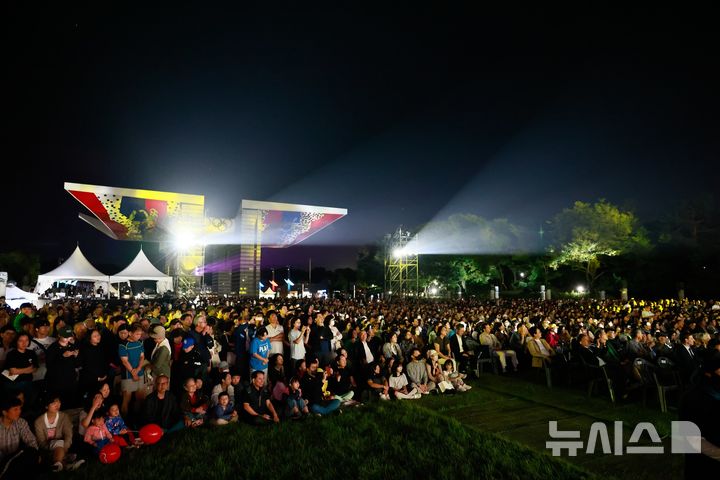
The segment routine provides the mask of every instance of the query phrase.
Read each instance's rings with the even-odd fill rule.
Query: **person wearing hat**
[[[78,406],[78,401],[77,394],[78,388],[76,368],[79,364],[78,354],[80,349],[75,345],[74,340],[73,329],[68,326],[63,326],[56,332],[58,337],[57,341],[48,347],[46,359],[47,371],[45,378],[47,390],[57,394],[65,408],[74,408]]]
[[[166,331],[162,324],[155,324],[150,328],[149,337],[154,342],[154,346],[151,352],[149,360],[146,360],[146,365],[149,370],[150,378],[157,377],[162,374],[170,378],[171,372],[171,349],[169,341],[166,337]]]
[[[193,337],[188,335],[183,338],[182,347],[178,361],[178,368],[176,373],[180,376],[172,379],[171,388],[178,398],[182,395],[184,382],[189,378],[199,378],[203,367],[202,358],[197,350],[197,346]]]

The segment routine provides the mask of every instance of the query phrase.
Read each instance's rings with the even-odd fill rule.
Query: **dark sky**
[[[123,266],[135,254],[138,244],[113,242],[76,218],[82,207],[63,190],[63,181],[205,194],[211,215],[233,217],[242,198],[291,202],[349,208],[349,216],[309,240],[309,248],[266,253],[267,263],[306,265],[310,255],[314,265],[332,267],[354,264],[355,246],[377,240],[398,225],[413,226],[460,211],[536,226],[572,201],[602,198],[635,208],[641,218],[654,218],[681,200],[717,186],[719,145],[717,29],[709,12],[658,8],[561,10],[517,6],[504,12],[484,6],[462,7],[462,2],[404,3],[329,5],[307,2],[267,10],[242,1],[231,7],[130,8],[99,6],[88,9],[31,10],[24,1],[8,8],[6,40],[6,153],[3,160],[7,191],[2,251],[17,248],[41,254],[44,267],[69,254],[78,241],[94,264]]]

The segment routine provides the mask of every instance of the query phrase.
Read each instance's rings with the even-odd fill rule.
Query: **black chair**
[[[665,357],[659,357],[657,361],[657,368],[653,370],[653,376],[659,399],[662,412],[667,412],[668,408],[667,399],[668,392],[674,391],[679,392],[682,387],[680,372],[669,358]]]
[[[497,375],[498,373],[495,357],[494,357],[493,353],[488,345],[480,345],[479,349],[479,353],[477,357],[476,371],[478,376],[483,373],[485,364],[490,364],[493,373]]]
[[[579,358],[580,362],[584,370],[585,377],[588,383],[587,395],[589,399],[595,391],[598,385],[605,385],[608,391],[609,396],[612,403],[615,404],[616,400],[615,391],[612,379],[608,373],[606,365],[592,365],[588,363],[579,355],[575,355],[574,358]]]
[[[642,390],[643,402],[643,406],[646,406],[647,402],[647,391],[656,389],[656,385],[654,377],[654,365],[642,358],[636,358],[633,362],[633,372],[636,382],[633,388]]]

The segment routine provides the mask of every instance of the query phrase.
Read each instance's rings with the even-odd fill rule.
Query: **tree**
[[[556,215],[550,223],[549,234],[551,241],[549,249],[551,256],[550,267],[556,269],[562,265],[566,265],[573,269],[584,273],[590,291],[596,281],[604,272],[602,268],[606,258],[649,249],[650,242],[644,229],[638,225],[638,220],[632,212],[622,211],[616,206],[602,199],[594,204],[577,201],[572,208],[564,210]]]
[[[0,254],[0,271],[4,271],[8,272],[8,280],[15,282],[17,286],[21,288],[35,285],[38,276],[40,272],[40,263],[38,255],[31,255],[18,251],[7,252]]]
[[[372,285],[383,285],[384,279],[384,264],[382,256],[382,249],[377,245],[370,245],[362,248],[358,251],[357,270],[357,283],[363,288],[368,288]]]

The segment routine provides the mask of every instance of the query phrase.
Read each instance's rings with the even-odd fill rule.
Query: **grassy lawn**
[[[233,425],[182,432],[164,438],[159,444],[123,453],[123,458],[113,465],[103,465],[94,461],[77,472],[65,474],[63,478],[193,479],[273,479],[296,478],[328,479],[349,478],[371,479],[390,478],[395,480],[424,478],[443,479],[562,479],[599,478],[575,466],[491,433],[474,428],[424,407],[431,404],[429,397],[419,401],[378,403],[347,409],[344,414],[325,418],[313,418],[300,422],[288,422],[275,427],[255,428],[244,425]],[[450,404],[461,398],[442,398]]]
[[[650,422],[654,424],[664,443],[666,452],[670,451],[669,436],[671,421],[676,419],[675,413],[661,413],[648,394],[648,408],[643,407],[640,401],[622,402],[615,406],[602,394],[587,399],[584,389],[556,387],[550,390],[538,379],[507,376],[483,375],[480,379],[470,382],[475,387],[469,392],[451,399],[440,397],[429,397],[423,400],[423,406],[434,410],[440,414],[457,419],[467,425],[484,432],[491,432],[505,438],[517,441],[538,451],[545,451],[545,442],[549,440],[548,420],[558,420],[559,430],[581,430],[581,440],[586,441],[592,423],[598,421],[606,422],[612,439],[614,421],[622,421],[625,446],[637,422]],[[595,454],[589,455],[579,452],[577,457],[563,457],[568,461],[600,475],[638,480],[664,478],[682,478],[683,460],[682,455],[603,455],[598,448]]]
[[[65,474],[63,478],[200,479],[250,478],[257,479],[310,478],[314,480],[346,478],[439,479],[564,479],[612,477],[633,479],[682,478],[682,455],[587,455],[582,452],[576,457],[553,458],[545,447],[548,436],[548,420],[558,420],[560,430],[579,429],[586,441],[590,425],[596,421],[607,422],[612,439],[612,421],[623,421],[626,442],[638,421],[651,421],[662,436],[668,453],[670,422],[677,416],[663,413],[649,401],[649,408],[643,408],[640,402],[623,402],[614,407],[603,395],[588,399],[581,388],[546,388],[538,378],[484,375],[471,383],[475,387],[469,392],[452,396],[428,396],[418,401],[378,403],[347,409],[344,414],[285,423],[275,427],[255,428],[244,425],[234,425],[182,432],[165,437],[159,444],[125,452],[115,465],[103,465],[94,460],[75,474]]]

